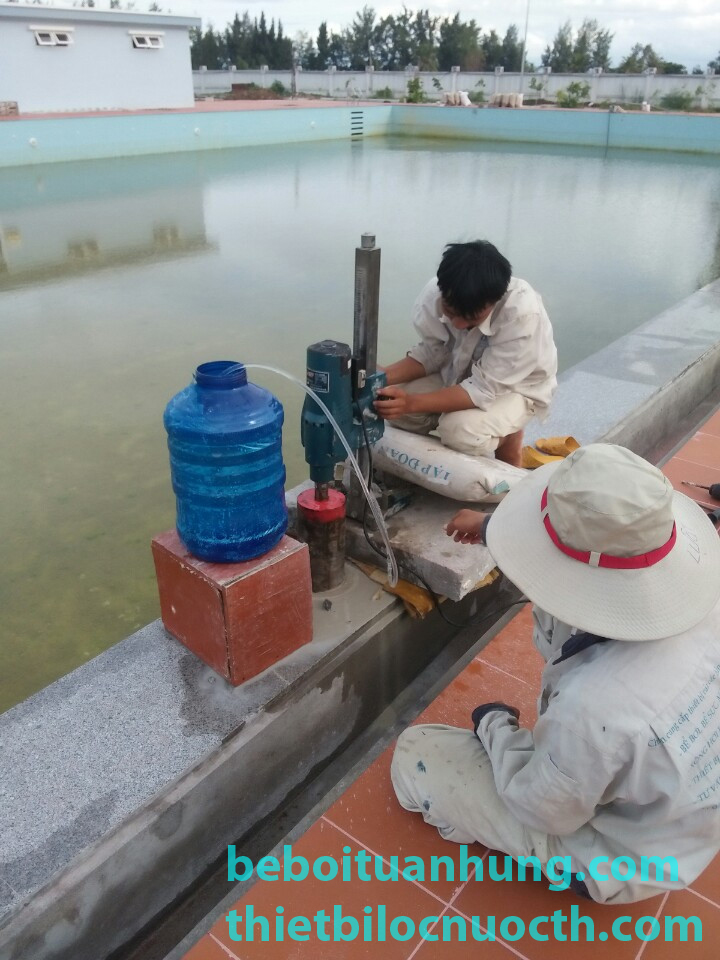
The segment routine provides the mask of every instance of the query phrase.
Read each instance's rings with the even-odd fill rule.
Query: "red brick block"
[[[213,669],[235,686],[253,677],[312,639],[312,594],[308,546],[285,536],[273,550],[252,561],[228,564],[207,563],[190,555],[174,529],[153,537],[152,548],[159,590],[162,620],[167,630]]]

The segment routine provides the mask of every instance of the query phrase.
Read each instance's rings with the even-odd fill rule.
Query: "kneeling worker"
[[[424,288],[414,306],[414,325],[422,340],[405,358],[384,368],[389,382],[374,406],[379,414],[405,430],[425,434],[437,429],[443,445],[466,454],[491,456],[520,467],[523,429],[536,413],[541,419],[546,413],[556,385],[557,357],[551,325],[540,297],[527,282],[513,277],[509,261],[485,240],[447,245],[436,275]]]
[[[593,443],[561,462],[542,467],[512,489],[489,519],[465,509],[447,527],[463,543],[485,542],[502,572],[533,601],[534,641],[545,661],[534,730],[519,727],[517,709],[501,702],[483,703],[472,712],[472,731],[443,725],[412,726],[400,736],[392,763],[392,782],[402,807],[419,813],[447,839],[464,844],[478,841],[515,858],[535,856],[549,877],[563,875],[564,885],[599,902],[626,903],[690,885],[720,851],[720,538],[698,504],[674,490],[659,470],[623,447]]]

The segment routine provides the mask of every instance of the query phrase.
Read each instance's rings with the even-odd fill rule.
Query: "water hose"
[[[391,546],[387,529],[379,504],[366,483],[359,465],[346,439],[337,422],[326,405],[315,392],[310,389],[303,381],[288,372],[273,366],[262,364],[250,363],[245,365],[246,369],[255,369],[268,371],[282,376],[300,386],[320,407],[328,419],[344,447],[372,512],[386,549],[387,573],[390,586],[395,586],[398,581],[398,566]]]

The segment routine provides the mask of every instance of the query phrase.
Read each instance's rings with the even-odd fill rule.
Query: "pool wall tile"
[[[235,111],[139,113],[107,116],[100,115],[23,117],[0,123],[0,167],[68,161],[233,148],[251,146],[365,138],[389,133],[390,106],[379,105],[370,107]],[[357,132],[357,115],[362,113],[362,133]]]
[[[390,132],[394,134],[533,143],[546,143],[594,147],[655,149],[702,153],[720,153],[720,117],[715,115],[623,113],[590,110],[536,109],[515,110],[478,108],[453,110],[443,107],[426,107],[419,110],[410,105],[392,106]]]
[[[386,134],[445,137],[486,141],[570,145],[600,148],[634,148],[710,154],[720,153],[720,115],[619,113],[586,110],[538,109],[510,110],[481,108],[455,109],[425,105],[358,104],[299,108],[294,104],[284,109],[219,109],[133,113],[13,117],[0,121],[0,167],[21,166],[52,162],[243,147],[343,139],[357,140]]]

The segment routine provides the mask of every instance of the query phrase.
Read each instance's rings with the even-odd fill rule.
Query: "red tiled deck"
[[[524,960],[555,960],[581,957],[596,960],[709,960],[718,956],[720,931],[720,856],[689,890],[619,907],[597,905],[567,892],[550,892],[546,882],[447,881],[421,882],[408,881],[324,882],[310,878],[298,883],[259,881],[233,908],[242,913],[246,904],[252,903],[255,913],[272,919],[281,905],[288,920],[295,915],[311,917],[319,910],[332,911],[333,904],[341,904],[344,914],[363,920],[363,907],[386,904],[388,918],[404,915],[417,921],[424,916],[478,917],[520,917],[527,924],[535,916],[550,916],[558,909],[568,916],[573,905],[594,923],[594,942],[549,940],[542,942],[525,935],[520,941],[475,942],[468,929],[467,942],[429,942],[416,935],[407,942],[366,943],[358,937],[350,943],[320,942],[312,935],[307,943],[290,940],[246,943],[231,940],[224,916],[186,955],[184,960],[281,960],[350,960],[380,956],[389,960]],[[407,813],[397,805],[390,779],[390,746],[293,846],[293,853],[311,860],[324,855],[339,859],[360,849],[383,858],[420,856],[427,865],[431,856],[446,856],[459,863],[459,846],[444,841],[419,815]],[[522,724],[532,726],[536,718],[536,700],[543,663],[531,643],[530,608],[524,608],[414,722],[439,722],[468,727],[472,709],[481,702],[502,700],[520,707]],[[720,410],[665,464],[664,473],[683,491],[705,506],[718,506],[696,488],[678,486],[681,479],[720,483]],[[633,933],[637,918],[666,916],[697,917],[702,921],[703,942],[692,942],[692,927],[687,942],[665,942],[662,932],[656,941],[642,942]],[[622,929],[633,938],[624,942],[609,935],[614,919],[624,916],[631,918]],[[489,851],[477,844],[467,852],[485,858]]]

